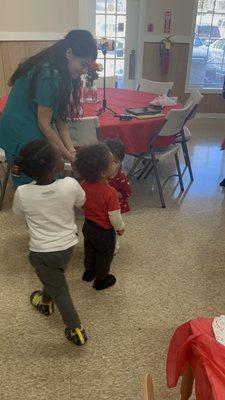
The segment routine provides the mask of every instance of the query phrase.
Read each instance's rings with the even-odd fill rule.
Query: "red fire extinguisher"
[[[172,41],[170,39],[171,36],[163,39],[160,43],[160,52],[161,68],[161,72],[163,76],[168,74],[169,70],[170,58],[170,54],[172,45]]]

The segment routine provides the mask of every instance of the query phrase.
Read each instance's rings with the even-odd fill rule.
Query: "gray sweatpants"
[[[61,251],[45,253],[40,253],[31,251],[29,256],[31,265],[36,269],[36,273],[43,285],[43,303],[47,303],[52,300],[55,302],[58,309],[66,326],[72,329],[81,325],[79,316],[73,304],[64,273],[67,267],[73,252],[74,246],[64,251]]]

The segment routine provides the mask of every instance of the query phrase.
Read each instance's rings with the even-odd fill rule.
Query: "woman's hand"
[[[121,229],[123,230],[117,231],[117,233],[120,237],[121,236],[124,234],[125,229]]]
[[[69,150],[70,156],[70,161],[72,164],[75,160],[76,156],[76,150],[74,149],[70,151]]]
[[[74,163],[76,156],[76,152],[75,148],[73,151],[68,151],[64,146],[63,152],[62,150],[62,154],[63,158],[72,163]]]

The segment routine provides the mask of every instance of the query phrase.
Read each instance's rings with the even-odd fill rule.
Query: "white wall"
[[[0,32],[28,32],[63,33],[78,27],[79,17],[79,0],[0,0]]]
[[[154,35],[162,35],[164,30],[164,15],[166,10],[172,10],[172,15],[171,34],[182,36],[190,36],[192,31],[192,26],[194,7],[195,9],[196,0],[146,0],[146,21],[145,19],[146,32],[147,34],[147,27],[148,23],[154,23],[154,31],[151,33]]]
[[[92,16],[94,12],[95,0],[0,0],[0,39],[4,40],[4,35],[1,39],[2,33],[13,32],[33,32],[58,34],[67,32],[71,29],[81,26],[94,31],[94,20]],[[192,28],[193,14],[194,6],[197,0],[146,0],[146,15],[144,23],[145,27],[145,32],[147,35],[147,27],[148,23],[154,23],[154,28],[153,35],[162,35],[164,26],[164,14],[166,10],[172,10],[172,18],[171,33],[175,35],[184,36],[190,36]]]

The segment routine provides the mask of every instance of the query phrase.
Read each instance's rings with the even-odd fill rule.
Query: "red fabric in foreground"
[[[0,97],[0,117],[2,113],[6,104],[7,100],[7,96],[2,96],[4,97]]]
[[[167,379],[168,387],[172,388],[176,386],[179,378],[182,374],[187,363],[189,363],[192,369],[195,379],[196,400],[225,400],[225,347],[216,341],[214,335],[212,328],[212,318],[198,318],[185,323],[176,330],[171,340],[169,347],[167,359]]]
[[[108,110],[100,118],[100,125],[102,132],[103,140],[117,139],[121,140],[125,145],[127,154],[146,152],[148,151],[148,145],[152,137],[158,132],[164,121],[164,116],[151,119],[139,120],[134,118],[130,121],[120,121],[119,118],[115,118]],[[117,114],[126,113],[125,108],[132,108],[148,106],[149,102],[153,100],[157,95],[149,93],[131,90],[117,89],[106,89],[107,97],[107,106],[114,110]],[[84,104],[84,116],[94,116],[102,104]],[[156,147],[165,147],[173,142],[174,137],[163,137],[158,139],[156,143]],[[166,115],[171,108],[181,108],[180,104],[173,107],[166,107],[162,112]],[[98,99],[102,99],[102,90],[98,89]]]

